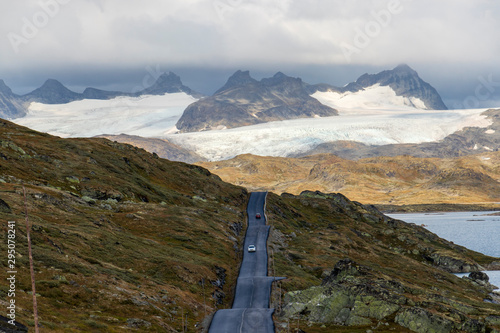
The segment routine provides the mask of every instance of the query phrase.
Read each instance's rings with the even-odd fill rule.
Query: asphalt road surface
[[[234,301],[231,309],[220,310],[216,312],[209,329],[209,333],[275,333],[272,317],[274,309],[269,309],[271,286],[275,278],[267,276],[267,268],[268,258],[266,245],[270,227],[266,225],[266,220],[264,212],[267,193],[263,192],[252,193],[247,207],[248,225],[244,245],[244,254],[237,282]],[[256,252],[247,251],[249,245],[256,245]],[[255,218],[257,214],[261,215],[260,219]]]

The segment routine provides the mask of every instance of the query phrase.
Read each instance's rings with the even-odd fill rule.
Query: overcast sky
[[[238,69],[248,69],[255,78],[269,77],[278,71],[301,78],[308,83],[328,83],[341,86],[356,79],[365,72],[374,73],[406,63],[416,70],[422,78],[438,89],[448,106],[500,106],[500,2],[496,0],[228,0],[35,0],[9,1],[3,0],[0,5],[0,77],[17,93],[25,93],[39,86],[48,78],[55,78],[78,92],[88,85],[104,89],[131,90],[150,83],[159,71],[172,71],[181,76],[183,83],[205,94],[211,94],[225,83],[228,76]]]

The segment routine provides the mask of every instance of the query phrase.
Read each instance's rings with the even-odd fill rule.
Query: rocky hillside
[[[287,280],[279,282],[280,286],[273,294],[273,303],[277,308],[277,332],[287,332],[298,327],[307,333],[320,332],[496,332],[500,329],[500,295],[491,293],[492,288],[482,274],[472,274],[471,279],[460,279],[449,272],[474,270],[497,259],[489,258],[484,261],[472,253],[456,245],[448,243],[421,227],[385,217],[371,206],[365,206],[349,200],[341,194],[326,194],[318,192],[304,192],[300,196],[286,195],[269,197],[267,207],[269,220],[273,226],[269,241],[271,257],[269,270],[277,276],[288,276]],[[488,267],[498,269],[499,262]]]
[[[322,104],[314,98],[310,97],[301,79],[287,76],[282,73],[278,73],[272,77],[263,79],[259,81],[251,78],[248,71],[238,71],[228,79],[227,83],[212,96],[200,100],[187,107],[176,126],[182,132],[190,132],[222,128],[231,128],[279,120],[321,116],[332,116],[337,115],[337,111]]]
[[[162,159],[141,149],[103,139],[62,139],[30,130],[6,121],[0,121],[0,220],[5,222],[2,228],[7,233],[7,221],[16,221],[17,321],[29,327],[33,326],[24,214],[23,185],[26,189],[33,251],[40,322],[44,332],[122,332],[126,330],[153,332],[201,332],[216,309],[230,307],[241,255],[241,242],[245,227],[244,210],[249,196],[245,189],[224,182],[204,168]],[[500,305],[484,302],[484,298],[495,301],[487,285],[456,278],[450,271],[468,271],[495,267],[492,263],[500,260],[475,253],[445,241],[419,227],[385,217],[372,207],[353,202],[341,195],[307,192],[299,196],[270,194],[266,209],[273,229],[270,240],[270,272],[289,277],[273,292],[280,328],[288,321],[310,324],[306,332],[337,332],[339,324],[348,325],[349,332],[363,332],[378,324],[378,332],[414,330],[435,327],[435,322],[445,322],[446,327],[460,327],[468,333],[499,328]],[[323,300],[343,288],[351,295],[340,316],[331,314],[333,321],[319,322],[314,315],[317,311],[304,295],[320,285]],[[0,304],[6,305],[8,287],[4,284],[0,286]],[[1,278],[6,279],[6,261],[2,261]],[[0,251],[6,254],[8,245],[4,241],[0,243]]]
[[[22,185],[26,186],[37,286],[39,315],[44,332],[72,332],[91,331],[122,332],[128,329],[157,332],[180,332],[183,314],[191,331],[218,308],[230,306],[240,258],[240,242],[244,228],[244,213],[248,196],[245,189],[229,185],[200,167],[168,161],[138,148],[101,139],[62,139],[43,134],[0,120],[0,219],[6,235],[7,221],[16,221],[17,313],[17,320],[27,326],[33,326],[31,298],[28,292],[31,288],[26,242]],[[0,285],[0,303],[7,299],[7,286]],[[5,279],[7,261],[3,260],[0,278]],[[7,242],[1,241],[0,250],[6,254]]]
[[[343,159],[332,154],[322,154],[299,158],[262,157],[250,155],[244,155],[225,161],[199,163],[226,181],[243,186],[251,190],[268,190],[273,192],[298,194],[306,190],[320,190],[326,192],[341,192],[353,200],[375,204],[391,204],[396,205],[449,203],[460,204],[492,204],[500,201],[500,152],[491,152],[466,157],[442,159],[430,158],[418,158],[407,156],[366,158],[355,161]]]

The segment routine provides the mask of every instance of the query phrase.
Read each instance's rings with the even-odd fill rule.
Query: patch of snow
[[[485,131],[485,134],[494,134],[495,132],[495,130],[489,129]]]
[[[350,113],[359,109],[370,110],[392,110],[399,111],[404,110],[427,109],[424,102],[420,99],[415,97],[409,97],[397,96],[394,90],[388,86],[381,86],[377,84],[354,93],[350,92],[340,93],[331,91],[323,92],[317,92],[311,95],[323,104],[337,109],[341,115]]]
[[[240,154],[248,153],[265,156],[287,156],[293,153],[305,152],[323,143],[341,140],[350,140],[372,145],[379,145],[401,143],[418,143],[438,141],[451,134],[466,127],[479,127],[484,128],[489,126],[493,123],[481,114],[487,109],[435,111],[429,110],[404,109],[397,111],[392,108],[388,110],[380,109],[376,110],[358,109],[356,111],[339,116],[316,118],[310,118],[279,121],[218,131],[210,131],[169,135],[163,137],[170,141],[191,150],[212,161],[228,159]]]
[[[428,109],[424,102],[420,99],[415,97],[410,97],[410,101],[417,109],[421,109],[424,110]]]
[[[87,99],[64,104],[51,104],[31,103],[25,117],[14,119],[15,123],[43,132],[62,137],[90,137],[103,134],[126,134],[147,137],[159,137],[170,133],[175,129],[175,125],[187,106],[198,100],[184,92],[161,95],[146,95],[138,97],[130,97],[122,96],[108,100]]]

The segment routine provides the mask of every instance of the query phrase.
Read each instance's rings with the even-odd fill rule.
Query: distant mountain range
[[[114,98],[120,96],[126,96],[135,97],[143,95],[162,95],[168,93],[184,92],[187,94],[198,97],[203,95],[182,84],[180,77],[171,72],[161,74],[153,85],[140,91],[131,93],[115,91],[109,91],[92,88],[86,88],[83,93],[77,93],[70,90],[57,80],[53,79],[48,79],[42,86],[27,94],[23,95],[15,95],[10,88],[6,86],[3,80],[0,80],[0,118],[16,118],[24,116],[28,107],[31,102],[36,102],[46,104],[62,104],[85,99],[96,99],[105,100]]]
[[[373,105],[445,110],[447,109],[436,89],[421,79],[417,73],[407,65],[403,64],[391,70],[387,70],[374,75],[364,74],[356,81],[341,88],[325,84],[312,85],[305,83],[299,78],[292,78],[280,72],[270,78],[266,78],[259,81],[252,78],[248,71],[238,71],[230,77],[225,85],[216,92],[213,96],[202,99],[190,105],[179,120],[176,126],[181,132],[190,132],[214,129],[231,128],[279,120],[332,116],[338,115],[335,105],[318,103],[314,95],[317,92],[333,92],[338,99],[358,93],[354,100],[362,98],[366,100],[366,105]],[[361,97],[365,91],[379,87],[386,87],[386,89],[376,91],[367,97]],[[392,98],[386,94],[393,94]]]
[[[248,71],[238,71],[228,79],[227,83],[212,96],[200,100],[188,106],[176,126],[181,132],[191,132],[204,130],[239,127],[273,121],[289,119],[332,116],[339,115],[336,110],[321,103],[316,99],[310,96],[305,85],[300,78],[293,78],[279,72],[272,77],[258,81],[252,78]]]
[[[130,93],[87,88],[81,93],[73,92],[57,80],[49,79],[40,87],[25,95],[17,95],[0,80],[0,118],[17,118],[24,117],[31,102],[46,104],[62,104],[87,99],[109,100],[119,96],[137,97],[143,95],[163,95],[169,93],[183,92],[200,99],[180,110],[178,118],[172,120],[177,122],[175,127],[181,132],[195,132],[216,129],[232,128],[281,120],[336,116],[339,108],[352,107],[352,103],[358,103],[358,108],[371,107],[376,104],[380,107],[428,109],[447,109],[436,89],[421,79],[416,72],[407,65],[400,65],[393,69],[374,74],[364,74],[357,80],[341,88],[326,84],[307,84],[300,79],[288,76],[280,72],[269,78],[265,78],[259,81],[251,77],[249,71],[238,70],[227,80],[226,84],[209,97],[204,97],[183,84],[179,76],[171,72],[162,74],[153,85],[137,92]]]

